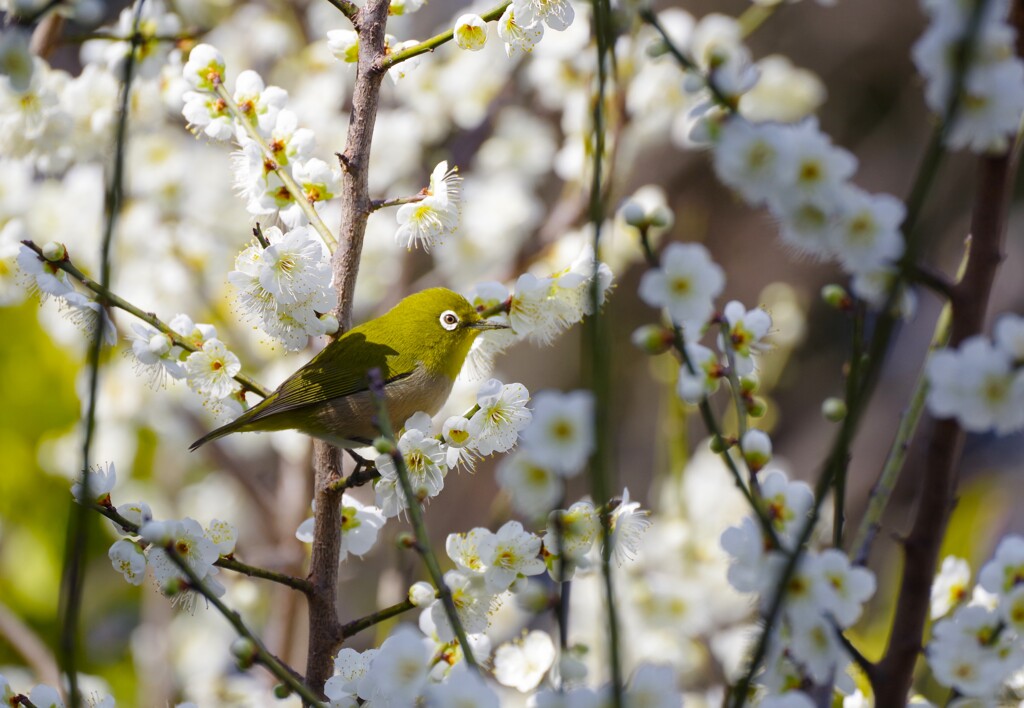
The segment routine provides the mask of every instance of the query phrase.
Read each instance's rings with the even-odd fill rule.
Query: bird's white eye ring
[[[451,331],[457,327],[460,321],[460,319],[456,313],[450,310],[447,310],[441,314],[440,319],[441,326],[446,330]]]

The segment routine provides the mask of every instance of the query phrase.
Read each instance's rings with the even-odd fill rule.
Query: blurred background
[[[393,211],[371,217],[356,304],[358,320],[381,312],[407,293],[440,283],[463,291],[484,280],[510,281],[526,268],[551,273],[570,264],[587,236],[585,134],[593,59],[585,6],[577,5],[578,20],[568,32],[549,34],[523,61],[507,61],[496,36],[479,55],[443,46],[395,86],[386,84],[371,168],[371,188],[378,197],[415,193],[438,160],[457,164],[465,179],[463,221],[457,236],[428,254],[395,246]],[[819,414],[823,398],[840,394],[852,323],[819,300],[822,285],[845,280],[836,266],[796,257],[781,244],[769,215],[750,209],[715,179],[707,153],[680,140],[681,74],[665,59],[650,61],[643,52],[651,37],[623,20],[610,207],[647,184],[660,185],[676,221],[660,240],[703,242],[728,275],[724,299],[765,306],[774,318],[773,350],[762,359],[768,414],[760,423],[773,437],[777,456],[794,477],[815,481],[836,428]],[[113,290],[166,321],[179,311],[215,326],[257,380],[272,387],[312,355],[275,348],[239,318],[225,274],[249,239],[252,221],[233,192],[230,147],[190,136],[180,113],[180,60],[174,52],[135,88],[129,147],[128,202],[115,238]],[[84,339],[51,302],[13,296],[0,311],[0,391],[0,672],[31,671],[52,684],[59,585],[72,478],[80,467]],[[240,528],[239,558],[302,575],[309,549],[294,538],[295,527],[310,514],[309,441],[292,433],[235,436],[190,455],[186,446],[215,423],[183,383],[152,389],[125,353],[132,318],[114,313],[122,340],[105,354],[95,464],[114,462],[118,475],[115,503],[144,499],[159,518],[228,519]],[[818,77],[805,77],[822,129],[860,160],[855,182],[865,189],[905,197],[933,124],[908,52],[926,22],[914,3],[862,0],[825,7],[808,1],[780,6],[746,41],[757,59],[780,54]],[[203,608],[185,618],[149,585],[130,587],[111,568],[105,551],[115,536],[98,517],[92,518],[83,626],[86,671],[102,677],[125,705],[164,705],[184,696],[182,685],[228,674],[207,696],[212,703],[246,704],[236,683],[263,681],[232,672],[223,646],[231,637]],[[290,92],[289,106],[318,137],[317,155],[329,162],[344,143],[352,68],[334,60],[324,46],[324,30],[346,28],[345,19],[327,2],[183,0],[166,4],[181,16],[183,32],[223,51],[230,76],[250,67]],[[678,475],[705,437],[703,426],[673,395],[674,364],[666,357],[647,358],[630,345],[630,333],[658,316],[635,295],[643,270],[633,232],[615,222],[605,254],[617,281],[606,308],[612,329],[612,447],[618,484],[649,508],[659,507],[660,480]],[[77,146],[63,164],[40,165],[9,146],[0,162],[1,197],[5,239],[63,240],[82,269],[95,273],[102,216],[104,151],[88,156]],[[962,492],[946,547],[978,567],[1004,532],[1024,529],[1015,499],[1024,492],[1024,438],[969,436],[962,467]],[[902,325],[852,453],[847,514],[856,525],[918,375],[941,303],[921,290],[916,317]],[[928,261],[947,272],[955,271],[967,233],[974,180],[974,157],[948,156],[921,219]],[[418,559],[389,541],[407,525],[391,522],[381,543],[363,560],[343,565],[342,620],[356,618],[401,598],[420,572]],[[906,527],[917,489],[930,482],[915,445],[870,560],[882,588],[858,635],[869,658],[881,652],[898,558],[894,540]],[[447,533],[500,524],[512,512],[494,480],[495,460],[483,460],[473,474],[453,473],[426,515],[439,548]],[[258,623],[273,650],[301,667],[305,648],[305,606],[295,594],[232,578],[228,599]],[[522,343],[498,358],[493,376],[538,390],[582,387],[581,329],[577,326],[548,348]],[[114,3],[60,27],[47,61],[76,78],[104,49],[84,40],[97,25],[115,22],[121,7]],[[1018,197],[1010,221],[1007,258],[995,287],[992,312],[1024,311],[1024,225]],[[465,6],[434,0],[417,13],[392,19],[388,30],[400,39],[425,37],[451,25]],[[657,9],[739,16],[753,7],[742,0],[707,0]],[[112,110],[114,98],[92,88],[93,115]],[[463,411],[476,386],[469,383],[454,393],[451,409]],[[587,493],[582,477],[570,486],[570,500]],[[356,648],[374,643],[371,632],[355,638]]]

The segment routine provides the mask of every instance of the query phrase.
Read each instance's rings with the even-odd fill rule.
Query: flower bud
[[[650,355],[657,355],[668,351],[672,344],[673,338],[671,332],[664,327],[659,325],[650,324],[639,327],[633,333],[631,337],[632,343],[640,350]]]
[[[742,394],[747,395],[755,393],[759,388],[759,380],[756,374],[752,373],[740,378],[740,389]]]
[[[68,258],[67,248],[63,244],[56,241],[49,241],[41,248],[43,258],[50,262],[59,262]]]
[[[709,442],[709,447],[712,452],[716,454],[724,453],[731,445],[724,437],[718,436],[713,436]]]
[[[174,597],[189,589],[188,581],[186,579],[179,576],[174,576],[167,580],[161,587],[161,592],[167,597]]]
[[[245,637],[240,637],[231,643],[230,650],[233,655],[238,659],[238,665],[242,668],[247,668],[253,665],[258,654],[258,649],[253,641]]]
[[[442,432],[444,439],[451,447],[458,448],[465,447],[470,441],[469,424],[469,420],[462,416],[452,416],[447,419],[443,425]]]
[[[755,473],[762,469],[770,460],[772,455],[772,444],[768,435],[759,429],[751,429],[744,434],[741,441],[744,458],[750,470]]]
[[[647,214],[641,205],[632,201],[627,201],[621,208],[619,212],[626,224],[637,228],[641,228],[647,225]]]
[[[156,356],[161,357],[169,353],[174,344],[168,335],[161,333],[157,333],[150,337],[148,344],[149,351]]]
[[[767,403],[762,397],[753,397],[747,402],[746,407],[748,415],[753,418],[761,418],[767,413]]]
[[[418,542],[413,534],[408,532],[398,533],[395,539],[396,546],[400,548],[412,548],[416,547]]]
[[[825,418],[832,422],[839,422],[843,420],[847,413],[847,407],[845,403],[842,399],[835,397],[828,397],[822,404],[822,413]]]
[[[411,586],[408,591],[408,598],[413,605],[417,607],[425,607],[431,604],[436,598],[436,591],[430,584],[424,581],[418,581]]]
[[[275,697],[279,699],[283,699],[288,698],[291,694],[291,689],[285,684],[277,684],[274,688],[274,693]]]
[[[330,313],[326,313],[318,317],[324,329],[324,334],[329,335],[333,335],[339,330],[340,326],[339,322],[336,316]]]
[[[821,296],[824,302],[835,309],[842,311],[849,310],[852,306],[852,299],[846,290],[841,286],[837,284],[830,284],[823,286],[821,292]]]
[[[382,436],[377,438],[373,442],[373,446],[379,454],[386,455],[392,455],[395,451],[395,445],[391,440]]]
[[[656,40],[647,45],[645,50],[647,55],[652,58],[656,58],[664,55],[668,53],[669,49],[666,43],[661,40]]]
[[[454,30],[454,38],[456,45],[463,49],[471,51],[477,51],[483,48],[487,40],[487,26],[480,16],[473,14],[464,14],[457,19]]]
[[[648,220],[651,226],[662,228],[669,228],[674,222],[674,216],[671,210],[667,206],[659,205],[654,207],[648,215]]]

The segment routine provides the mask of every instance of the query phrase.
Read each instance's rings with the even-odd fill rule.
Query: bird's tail
[[[238,431],[240,427],[237,421],[233,421],[208,433],[191,444],[189,448],[190,452],[194,451],[203,445],[209,442]]]

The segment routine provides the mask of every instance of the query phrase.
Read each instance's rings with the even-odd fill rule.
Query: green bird
[[[378,434],[373,422],[375,408],[369,388],[368,371],[378,369],[385,384],[385,399],[389,417],[398,426],[419,410],[434,415],[448,398],[454,382],[477,335],[483,330],[508,328],[504,325],[486,321],[463,296],[443,288],[434,288],[406,297],[387,313],[350,330],[331,343],[284,382],[272,394],[233,421],[208,433],[190,446],[193,451],[208,442],[236,432],[296,430],[345,448],[366,446]]]

